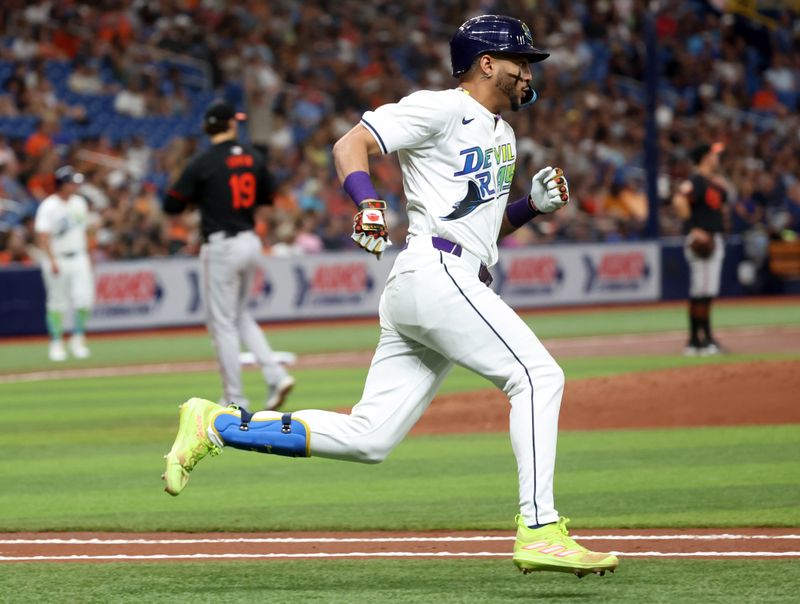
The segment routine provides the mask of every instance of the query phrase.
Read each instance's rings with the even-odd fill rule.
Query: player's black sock
[[[700,329],[703,333],[703,337],[702,341],[706,344],[709,344],[713,342],[711,331],[710,319],[711,303],[711,297],[705,297],[698,300],[702,310],[700,314],[702,318],[700,322]]]
[[[690,325],[689,342],[689,346],[700,346],[700,339],[699,334],[701,326],[700,305],[700,301],[697,299],[690,299],[689,304],[689,327]]]

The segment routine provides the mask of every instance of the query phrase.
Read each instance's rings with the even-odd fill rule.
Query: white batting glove
[[[534,208],[541,213],[551,213],[561,208],[569,202],[569,191],[567,181],[561,168],[553,168],[548,166],[535,174],[531,180],[530,201]]]
[[[351,237],[358,246],[375,255],[379,261],[383,252],[391,245],[384,215],[387,205],[384,200],[363,200],[359,205],[361,209],[354,217],[354,229]]]

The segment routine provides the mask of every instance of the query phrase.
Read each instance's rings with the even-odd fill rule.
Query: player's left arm
[[[525,197],[508,204],[502,222],[499,237],[502,238],[518,229],[537,216],[554,212],[569,203],[569,190],[567,180],[562,169],[548,166],[539,171],[532,179],[530,193]]]

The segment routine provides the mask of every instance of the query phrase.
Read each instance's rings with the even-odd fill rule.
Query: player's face
[[[508,57],[497,60],[497,64],[499,68],[498,76],[495,81],[496,88],[508,101],[508,107],[513,111],[519,111],[524,92],[529,88],[532,75],[529,64],[526,58],[522,57]]]
[[[68,198],[70,196],[75,194],[79,188],[79,185],[72,182],[68,182],[61,185],[60,192],[64,198]]]
[[[717,173],[720,168],[720,159],[718,153],[709,153],[703,158],[698,166],[698,168],[707,172],[712,173]]]

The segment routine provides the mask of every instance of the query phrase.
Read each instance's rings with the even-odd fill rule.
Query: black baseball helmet
[[[213,125],[226,124],[231,119],[235,119],[238,121],[243,121],[247,119],[246,113],[236,111],[233,105],[223,100],[215,100],[207,106],[204,115],[204,121],[206,125]]]
[[[526,56],[531,64],[548,58],[549,53],[534,47],[532,33],[526,24],[515,18],[499,15],[482,15],[468,20],[459,27],[450,42],[452,73],[455,78],[467,72],[477,56],[488,53],[500,53]]]
[[[67,183],[82,184],[84,181],[84,175],[74,170],[76,169],[68,164],[57,169],[54,173],[54,177],[57,187]]]

